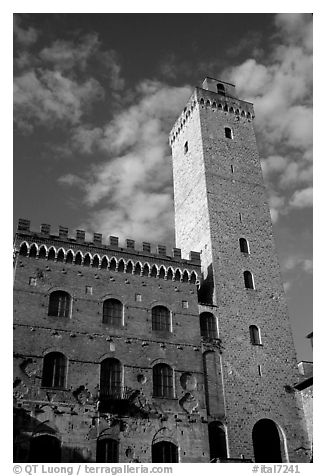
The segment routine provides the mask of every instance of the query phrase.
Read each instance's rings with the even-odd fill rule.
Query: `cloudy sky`
[[[311,360],[311,351],[305,335],[312,330],[312,16],[308,14],[14,14],[14,227],[19,217],[31,219],[33,229],[38,229],[41,223],[50,223],[54,232],[61,223],[73,232],[77,228],[119,237],[165,244],[174,246],[172,170],[168,133],[192,91],[207,76],[216,77],[236,84],[239,97],[254,103],[256,115],[255,126],[264,175],[268,190],[275,235],[299,359]]]

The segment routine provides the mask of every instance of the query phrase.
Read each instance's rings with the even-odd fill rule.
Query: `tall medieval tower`
[[[199,313],[211,312],[215,317],[218,327],[218,336],[221,341],[221,353],[203,351],[203,363],[208,421],[221,427],[226,434],[227,456],[233,458],[249,457],[257,462],[274,461],[306,462],[309,445],[306,438],[302,410],[297,401],[293,387],[298,378],[296,358],[287,308],[273,236],[267,196],[263,180],[253,125],[254,115],[253,105],[237,98],[234,85],[207,77],[201,87],[196,88],[170,133],[173,162],[176,245],[186,253],[195,250],[201,253],[203,278],[199,292]]]

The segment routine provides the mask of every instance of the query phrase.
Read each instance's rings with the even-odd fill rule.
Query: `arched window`
[[[225,430],[223,425],[219,422],[214,421],[209,423],[208,427],[209,439],[210,457],[210,461],[217,459],[227,459],[227,450]]]
[[[103,315],[102,322],[111,326],[116,327],[121,327],[122,325],[123,310],[123,306],[121,302],[119,300],[115,299],[108,299],[103,302]]]
[[[20,247],[20,249],[19,254],[23,256],[27,256],[28,252],[28,248],[26,243],[23,243]]]
[[[168,333],[171,329],[171,323],[170,312],[166,307],[162,306],[156,306],[152,308],[152,330],[157,331],[168,331]]]
[[[159,277],[160,279],[164,279],[165,277],[165,269],[162,265],[159,271]]]
[[[64,291],[55,291],[50,294],[48,312],[48,316],[59,317],[69,317],[71,300],[71,295]]]
[[[254,282],[252,273],[249,271],[245,271],[244,274],[244,278],[245,288],[250,289],[254,289]]]
[[[31,439],[30,446],[28,461],[30,463],[61,463],[61,444],[59,440],[55,437],[51,435],[45,434],[34,437]]]
[[[208,312],[203,312],[205,313],[200,314],[200,326],[201,336],[204,338],[217,338],[217,332],[216,319],[214,315]]]
[[[225,137],[229,139],[233,139],[233,136],[232,129],[228,127],[225,127]]]
[[[249,328],[250,338],[251,344],[256,345],[260,345],[261,343],[260,332],[258,327],[254,325],[250,325]]]
[[[173,370],[169,365],[165,364],[156,364],[153,368],[153,396],[158,397],[173,398],[174,394],[173,389]]]
[[[223,84],[219,83],[217,85],[217,93],[225,96],[225,88]]]
[[[62,353],[56,352],[52,352],[45,355],[43,362],[42,386],[46,387],[57,388],[65,388],[66,373],[67,361],[66,357]]]
[[[152,463],[178,463],[178,449],[176,445],[171,442],[167,441],[161,441],[152,445]]]
[[[239,241],[240,251],[243,253],[249,254],[249,246],[248,241],[244,238],[240,238]]]
[[[116,400],[121,398],[122,386],[122,367],[120,361],[116,359],[112,358],[108,358],[101,362],[100,373],[100,399],[102,403],[111,400]]]
[[[167,272],[167,276],[166,274],[167,280],[172,280],[173,278],[173,272],[171,268],[169,268]]]
[[[30,246],[29,257],[31,257],[35,258],[37,255],[37,248],[35,244],[32,244],[31,248]]]
[[[101,463],[112,463],[119,462],[119,446],[118,441],[110,438],[101,438],[97,440],[96,458],[96,462]]]
[[[252,435],[254,451],[255,461],[257,463],[275,463],[282,462],[281,449],[281,442],[280,438],[279,431],[276,425],[273,420],[267,419],[261,419],[254,425]]]

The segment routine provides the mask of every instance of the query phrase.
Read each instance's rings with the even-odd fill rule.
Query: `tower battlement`
[[[184,128],[189,119],[197,108],[208,109],[221,114],[235,116],[238,121],[251,121],[255,118],[253,104],[249,102],[240,99],[235,96],[235,85],[210,78],[206,78],[203,82],[201,87],[196,87],[179,117],[172,128],[169,137],[169,142],[171,146],[184,130]],[[220,84],[224,89],[218,87]]]
[[[85,230],[76,230],[76,236],[72,238],[68,236],[69,230],[65,227],[59,226],[58,235],[51,234],[51,227],[47,224],[42,224],[40,232],[30,231],[30,221],[25,219],[19,219],[15,242],[15,249],[17,253],[22,253],[35,258],[42,257],[46,259],[96,267],[103,269],[120,270],[142,275],[148,267],[148,274],[151,276],[194,283],[198,282],[200,275],[200,253],[193,251],[189,252],[189,259],[182,259],[180,248],[173,248],[171,256],[167,255],[166,245],[157,245],[156,252],[152,251],[151,243],[143,242],[141,250],[135,249],[135,240],[126,239],[126,247],[120,247],[118,237],[110,236],[108,244],[102,243],[102,234],[94,233],[92,242],[85,241]]]

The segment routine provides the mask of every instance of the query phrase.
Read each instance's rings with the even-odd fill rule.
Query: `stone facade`
[[[78,230],[75,238],[69,237],[67,228],[60,227],[58,234],[52,234],[49,225],[42,225],[40,232],[31,231],[28,220],[20,220],[15,241],[14,327],[14,412],[15,462],[35,462],[46,442],[53,446],[52,458],[63,462],[103,461],[102,449],[105,440],[106,461],[137,462],[167,461],[172,462],[259,461],[270,456],[262,453],[256,439],[270,427],[272,461],[306,462],[310,457],[302,407],[292,386],[299,378],[288,314],[272,232],[270,216],[253,127],[254,112],[252,105],[238,99],[233,85],[206,78],[202,88],[196,88],[170,135],[173,160],[176,236],[177,247],[170,256],[160,244],[154,254],[147,242],[138,250],[133,240],[127,240],[124,248],[120,247],[116,237],[110,237],[109,244],[103,244],[101,235],[95,233],[92,242],[85,242],[85,232]],[[119,362],[119,392],[104,399],[101,389],[104,362]],[[64,373],[59,383],[46,384],[45,365],[46,355],[64,355]],[[121,321],[118,326],[106,321],[103,310],[108,299],[121,304]],[[168,328],[157,330],[153,315],[157,307],[168,312]],[[52,315],[51,298],[63,292],[66,312]],[[164,367],[169,375],[161,380],[162,387],[169,387],[169,396],[157,388],[155,370]],[[188,258],[182,259],[180,247]],[[54,375],[55,362],[49,370]]]

